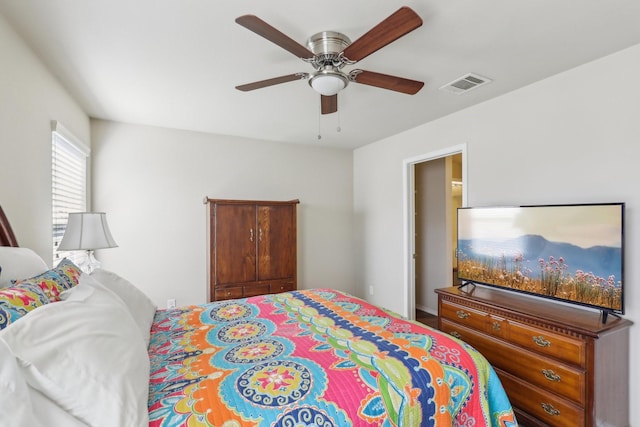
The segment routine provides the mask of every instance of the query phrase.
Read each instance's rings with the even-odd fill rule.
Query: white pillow
[[[87,425],[81,422],[38,391],[29,386],[21,372],[14,355],[0,337],[0,396],[3,396],[0,400],[0,427],[37,427],[54,426],[77,427],[87,427]]]
[[[18,322],[13,323],[0,332],[0,338],[6,342],[15,355],[22,372],[29,384],[72,415],[92,427],[107,427],[118,426],[129,427],[148,426],[148,409],[149,361],[145,345],[134,322],[121,301],[110,292],[97,284],[88,285],[93,279],[87,275],[82,275],[79,285],[68,291],[68,298],[64,301],[48,304],[32,311]]]
[[[35,418],[28,386],[17,364],[15,357],[4,341],[0,337],[0,397],[0,427],[32,426],[37,427],[45,427]]]
[[[91,277],[116,294],[124,303],[140,329],[147,346],[150,340],[150,330],[157,308],[157,306],[141,291],[130,282],[113,272],[102,269],[97,269],[91,273]]]
[[[32,403],[34,416],[44,426],[84,427],[88,426],[76,418],[72,415],[65,411],[53,401],[43,394],[30,386],[28,386]]]
[[[48,267],[44,260],[35,252],[29,248],[13,247],[6,247],[0,246],[0,288],[10,286],[12,280],[19,280],[31,278],[47,271]]]

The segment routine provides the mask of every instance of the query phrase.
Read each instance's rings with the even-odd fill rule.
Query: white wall
[[[374,296],[368,298],[375,303],[399,312],[403,311],[403,239],[402,160],[467,142],[467,192],[469,206],[496,205],[625,201],[626,205],[625,266],[626,298],[626,318],[634,321],[630,341],[632,361],[640,360],[640,271],[636,261],[640,255],[640,192],[637,187],[640,177],[638,162],[640,155],[640,86],[631,84],[640,72],[640,44],[631,48],[510,93],[501,97],[354,151],[354,208],[356,213],[357,247],[359,269],[358,286],[374,286]],[[640,383],[631,380],[630,397],[640,396]],[[633,400],[631,406],[631,419],[640,419],[640,408]],[[630,369],[631,378],[640,378],[640,365],[632,363]]]
[[[107,212],[110,228],[119,248],[98,251],[97,256],[105,268],[117,272],[137,285],[163,308],[168,298],[176,298],[179,306],[206,302],[207,289],[206,228],[206,207],[203,203],[203,197],[257,200],[301,200],[298,209],[298,288],[331,287],[353,293],[352,228],[352,152],[321,147],[287,144],[94,120],[92,124],[94,196],[94,209]]]
[[[34,249],[51,265],[52,260],[51,213],[51,120],[58,120],[79,138],[90,145],[90,125],[88,117],[53,76],[45,68],[0,14],[0,51],[2,56],[0,68],[0,202],[11,223],[20,245]]]

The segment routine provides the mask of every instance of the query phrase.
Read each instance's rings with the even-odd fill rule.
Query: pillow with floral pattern
[[[30,311],[35,309],[50,302],[50,300],[46,294],[39,286],[29,283],[22,283],[11,287],[0,289],[0,330],[19,319]]]
[[[67,284],[68,287],[64,290],[71,288],[75,286],[79,283],[81,272],[80,268],[67,258],[64,258],[54,269],[61,277]]]
[[[45,294],[51,302],[61,301],[60,294],[66,290],[70,289],[78,284],[81,272],[77,266],[72,262],[65,258],[60,262],[56,268],[47,271],[41,274],[28,279],[17,282],[15,284],[32,284],[38,286]]]

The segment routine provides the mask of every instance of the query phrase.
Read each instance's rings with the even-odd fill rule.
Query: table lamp
[[[81,250],[86,251],[86,259],[78,263],[78,267],[85,273],[90,273],[100,267],[101,263],[95,259],[93,252],[96,249],[112,248],[118,246],[111,234],[104,212],[79,212],[77,213],[69,213],[66,229],[63,237],[57,249],[59,251],[70,251]]]

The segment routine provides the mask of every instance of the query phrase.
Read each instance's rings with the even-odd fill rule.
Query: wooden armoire
[[[283,201],[260,201],[211,199],[207,198],[209,225],[208,236],[210,301],[215,301],[288,291],[297,289],[297,218],[296,211],[299,200]]]

